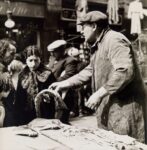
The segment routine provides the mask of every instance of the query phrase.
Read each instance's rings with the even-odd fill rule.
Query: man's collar
[[[88,45],[89,49],[90,47],[91,53],[92,55],[97,49],[97,44],[101,42],[106,33],[111,29],[109,28],[105,28],[107,29],[103,29],[100,34],[96,41],[93,45]]]
[[[105,35],[110,29],[111,28],[105,28],[107,29],[103,29],[98,37],[96,41],[91,47],[92,48],[96,46],[97,44],[97,43],[101,42],[101,41]]]

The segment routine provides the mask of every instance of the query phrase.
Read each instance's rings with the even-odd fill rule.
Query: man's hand
[[[63,87],[64,89],[64,85],[60,82],[54,82],[56,83],[52,83],[49,87],[49,89],[54,90],[58,92],[62,90]]]
[[[68,89],[70,86],[69,81],[68,83],[65,79],[65,81],[57,82],[54,83],[49,86],[49,89],[54,90],[57,92],[59,92],[65,89]]]
[[[92,95],[91,95],[89,99],[86,103],[86,106],[92,109],[94,109],[94,108],[99,106],[101,103],[103,97],[109,94],[105,88],[103,87],[101,87],[101,88]]]
[[[101,104],[102,98],[98,96],[94,93],[95,94],[91,95],[87,102],[84,104],[91,109],[95,109],[97,107]]]

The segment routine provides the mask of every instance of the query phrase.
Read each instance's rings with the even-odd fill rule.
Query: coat
[[[4,107],[3,111],[4,109],[3,127],[15,126],[16,124],[15,116],[14,112],[15,108],[14,106],[15,96],[15,90],[11,81],[11,78],[6,66],[2,63],[0,63],[0,74],[4,76],[6,81],[5,82],[8,82],[9,80],[10,90],[9,88],[9,93],[7,97],[0,99],[0,106]],[[4,84],[6,83],[2,83]],[[2,113],[1,115],[3,115]]]
[[[58,61],[57,61],[53,59],[50,60],[49,65],[48,64],[49,69],[51,69],[57,81],[61,81],[65,80],[74,75],[77,73],[77,61],[72,57],[67,55],[63,55],[65,56],[63,57]],[[69,112],[73,109],[76,96],[76,92],[72,89],[71,89],[69,90],[68,90],[64,98],[64,101],[67,106],[68,110],[64,110],[63,115],[59,118],[63,123],[67,123],[69,122],[68,118],[69,120]]]
[[[75,59],[67,55],[63,55],[65,56],[58,61],[54,60],[54,58],[51,58],[51,59],[48,66],[49,69],[52,70],[52,71],[54,75],[57,80],[58,81],[62,81],[69,78],[70,77],[77,73],[77,63]]]
[[[104,97],[100,105],[97,109],[97,123],[99,128],[101,128],[112,131],[119,134],[126,134],[135,138],[144,143],[144,117],[143,108],[145,100],[145,90],[144,86],[137,64],[135,57],[135,54],[131,47],[131,43],[129,41],[125,36],[120,33],[107,29],[99,38],[95,46],[95,51],[91,58],[90,66],[88,66],[78,74],[68,80],[71,86],[78,86],[83,84],[87,82],[92,76],[92,88],[93,92],[98,91],[102,86],[106,89],[109,95]]]
[[[40,64],[40,66],[33,72],[31,72],[27,66],[23,69],[19,76],[18,84],[17,88],[16,99],[15,103],[16,111],[17,125],[27,124],[35,118],[36,118],[36,114],[34,100],[36,96],[41,90],[46,89],[47,89],[49,85],[56,81],[55,77],[54,76],[50,70],[42,64]],[[55,112],[54,107],[55,109],[53,102],[52,104],[52,101],[49,103],[42,102],[41,107],[41,117],[44,118],[54,118],[54,114]]]
[[[140,34],[141,32],[141,18],[142,20],[144,16],[143,15],[143,7],[141,2],[133,1],[132,3],[131,1],[128,9],[128,18],[132,19],[131,20],[131,34],[137,33]]]

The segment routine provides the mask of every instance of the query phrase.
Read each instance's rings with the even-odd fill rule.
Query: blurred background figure
[[[64,40],[57,40],[49,44],[47,48],[50,54],[50,58],[49,62],[48,67],[53,73],[57,81],[62,81],[66,79],[67,79],[75,74],[76,74],[77,70],[77,61],[72,57],[67,54],[66,49],[67,42]],[[64,110],[63,114],[60,119],[63,123],[69,123],[69,114],[73,107],[74,107],[74,103],[75,97],[74,99],[75,93],[73,89],[69,89],[64,98],[64,101],[68,108],[68,110]]]
[[[0,127],[3,127],[4,125],[4,121],[6,113],[4,104],[3,104],[8,95],[9,94],[12,87],[11,83],[9,79],[10,79],[9,76],[9,74],[8,73],[4,73],[0,75]]]
[[[77,96],[75,96],[75,101],[73,109],[70,113],[71,118],[72,117],[75,117],[79,115],[81,116],[85,115],[89,115],[95,112],[89,108],[85,106],[85,102],[87,101],[90,96],[92,91],[91,90],[91,83],[89,82],[90,83],[86,83],[88,84],[76,89]],[[74,47],[71,47],[68,51],[68,55],[74,58],[77,62],[77,72],[79,72],[83,69],[88,65],[88,61],[84,61],[81,57],[80,59],[80,53],[78,49]]]
[[[15,107],[16,95],[18,79],[19,74],[22,70],[24,66],[24,65],[21,60],[21,56],[19,54],[15,54],[14,58],[8,66],[7,69],[8,67],[9,76],[10,78],[11,88],[8,95],[5,98],[4,102],[3,102],[5,107],[6,113],[4,121],[4,127],[13,126],[17,125],[16,124],[16,120],[17,110]]]
[[[8,41],[6,40],[0,40],[0,71],[2,72],[6,72],[7,71],[7,67],[13,59],[16,52],[16,47]]]
[[[77,26],[76,25],[77,29],[77,32],[80,32],[82,30],[82,26],[80,24],[79,26],[80,18],[85,15],[88,11],[88,4],[87,0],[76,0],[75,6],[76,10],[77,20],[76,22]]]
[[[12,82],[15,89],[16,91],[17,87],[18,79],[19,74],[25,66],[25,64],[23,64],[22,60],[21,55],[17,54],[15,54],[14,59],[12,61],[8,66],[8,70],[11,76]]]
[[[78,49],[74,47],[71,47],[68,51],[68,55],[74,58],[77,62],[77,72],[78,72],[85,68],[88,64],[88,62],[83,61],[80,57],[80,53]]]
[[[141,32],[141,19],[142,19],[144,18],[143,13],[143,9],[142,2],[139,0],[135,0],[131,2],[130,2],[128,10],[128,18],[131,19],[131,34],[140,34]]]
[[[3,96],[3,102],[2,102],[5,109],[5,114],[3,126],[5,127],[6,126],[10,126],[15,125],[14,113],[13,109],[14,111],[14,104],[13,106],[14,97],[11,97],[11,99],[8,98],[11,92],[13,86],[12,85],[11,79],[10,75],[8,71],[8,66],[11,62],[13,59],[16,52],[15,42],[14,41],[10,41],[6,39],[2,39],[1,41],[0,39],[0,71],[1,75],[0,80],[4,82],[2,83],[5,84],[1,87],[4,87],[12,87],[6,90],[5,89],[5,88],[4,89],[4,91],[7,91],[9,92]],[[11,83],[11,86],[6,86],[9,85],[10,85]]]

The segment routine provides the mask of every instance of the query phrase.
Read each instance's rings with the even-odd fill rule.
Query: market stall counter
[[[82,128],[63,124],[59,120],[55,119],[49,119],[51,120],[38,118],[36,119],[35,119],[27,125],[23,126],[15,127],[1,128],[0,131],[0,150],[141,150],[147,150],[147,145],[137,142],[135,139],[125,135],[119,135],[112,132],[101,129],[86,128]]]

